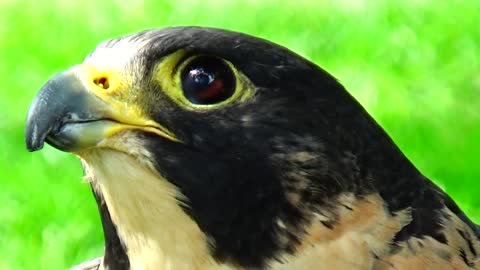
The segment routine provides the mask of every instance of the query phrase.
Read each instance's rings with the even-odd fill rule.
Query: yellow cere
[[[71,68],[70,71],[75,73],[83,83],[86,88],[96,96],[109,105],[104,108],[104,113],[106,117],[111,119],[111,123],[104,126],[104,139],[110,137],[120,132],[133,129],[142,130],[146,132],[153,133],[175,142],[181,141],[171,132],[161,125],[150,119],[145,115],[145,111],[142,107],[131,102],[131,93],[132,89],[130,81],[123,80],[131,77],[124,74],[120,77],[120,73],[117,69],[104,67],[99,70],[94,64],[80,64]]]
[[[255,90],[252,84],[245,75],[238,71],[232,63],[224,59],[223,60],[233,72],[235,79],[235,89],[233,95],[225,100],[214,104],[209,104],[205,105],[192,103],[183,95],[181,79],[181,75],[182,71],[191,61],[200,56],[204,56],[204,54],[197,54],[189,55],[190,53],[185,50],[180,50],[165,57],[156,67],[154,71],[154,78],[160,85],[164,92],[175,102],[180,106],[189,110],[206,110],[219,108],[237,102],[244,102],[252,98],[255,94]]]

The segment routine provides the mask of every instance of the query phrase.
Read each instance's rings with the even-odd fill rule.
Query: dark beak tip
[[[25,126],[25,134],[26,149],[31,152],[37,151],[43,148],[44,144],[47,143],[60,150],[67,151],[71,150],[70,145],[75,142],[64,142],[69,138],[63,138],[60,131],[61,127],[65,124],[65,120],[71,118],[71,114],[75,114],[80,119],[90,119],[92,114],[96,114],[98,110],[96,106],[103,103],[95,96],[90,94],[88,90],[77,75],[73,72],[69,71],[65,71],[55,76],[44,85],[33,99],[27,114]]]
[[[34,152],[42,149],[44,144],[41,142],[35,141],[37,142],[28,142],[27,140],[27,150],[30,152]]]
[[[26,147],[29,152],[33,152],[42,149],[44,144],[45,139],[38,135],[38,128],[36,124],[35,123],[31,123],[30,119],[28,119],[25,131]],[[43,136],[47,135],[44,132]]]

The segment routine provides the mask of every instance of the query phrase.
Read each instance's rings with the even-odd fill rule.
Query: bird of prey
[[[29,110],[26,125],[26,143],[30,151],[40,150],[45,142],[63,151],[71,152],[80,158],[98,204],[105,237],[105,253],[101,258],[82,265],[76,269],[142,270],[189,269],[207,270],[242,269],[431,269],[480,269],[480,228],[469,219],[450,197],[417,170],[385,132],[335,78],[321,68],[287,49],[268,41],[243,34],[219,29],[196,27],[174,27],[151,30],[103,42],[80,64],[73,66],[49,80],[36,96]]]

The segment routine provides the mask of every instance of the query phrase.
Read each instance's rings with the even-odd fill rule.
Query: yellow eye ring
[[[214,56],[206,54],[195,54],[187,53],[184,49],[164,57],[154,70],[154,78],[160,84],[161,88],[171,99],[184,108],[192,110],[208,110],[222,107],[237,102],[242,102],[253,96],[254,92],[252,85],[248,79],[236,69],[232,63],[224,59]]]

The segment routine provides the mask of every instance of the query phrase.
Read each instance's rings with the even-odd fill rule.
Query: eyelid
[[[248,78],[237,69],[234,64],[224,58],[214,55],[206,53],[200,53],[193,51],[179,50],[162,58],[162,60],[155,66],[152,79],[159,84],[159,88],[165,95],[165,96],[184,109],[194,111],[205,111],[226,106],[232,103],[242,103],[252,98],[255,93],[255,88]],[[232,96],[221,102],[213,104],[202,105],[194,104],[187,99],[183,94],[181,78],[182,69],[188,65],[192,60],[202,56],[214,57],[223,61],[230,69],[233,73],[236,87]]]
[[[179,68],[185,66],[191,61],[199,56],[199,54],[197,54],[192,51],[186,51],[179,59],[176,64],[172,69],[172,78],[178,72]]]

